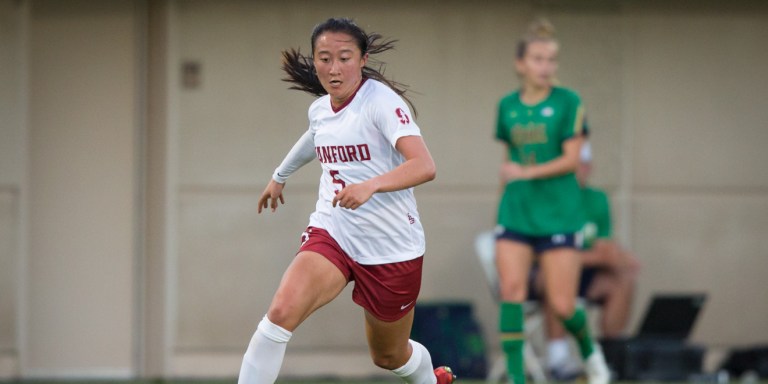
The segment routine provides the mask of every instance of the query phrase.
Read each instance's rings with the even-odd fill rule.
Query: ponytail
[[[306,92],[316,96],[320,96],[328,94],[322,86],[317,76],[311,57],[304,56],[299,50],[291,48],[282,52],[282,69],[287,75],[282,81],[293,83],[289,88]]]

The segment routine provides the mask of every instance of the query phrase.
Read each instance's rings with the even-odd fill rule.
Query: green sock
[[[562,323],[567,330],[573,335],[577,342],[583,359],[587,359],[593,351],[593,341],[589,329],[586,312],[582,306],[577,306],[575,311],[571,318],[562,320]]]
[[[499,327],[501,335],[501,346],[506,355],[507,361],[507,372],[510,380],[510,384],[525,384],[524,359],[523,351],[525,336],[523,332],[524,324],[524,320],[523,307],[522,303],[508,302],[502,302],[500,306],[500,320]]]

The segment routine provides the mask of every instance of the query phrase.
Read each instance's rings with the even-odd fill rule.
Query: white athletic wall
[[[21,16],[10,1],[2,1],[0,5],[0,69],[0,375],[6,376],[18,370],[17,366],[18,356],[17,339],[19,306],[18,297],[20,282],[17,268],[20,258],[19,252],[21,243],[20,190],[23,174],[23,157],[25,153],[23,149],[24,124],[20,97],[23,84],[20,80],[21,76],[20,30]]]
[[[235,376],[243,350],[291,258],[314,204],[319,167],[311,164],[289,181],[286,205],[276,214],[256,215],[256,200],[275,166],[305,128],[310,96],[287,90],[280,71],[280,50],[294,46],[308,52],[311,27],[330,16],[353,16],[365,29],[398,39],[397,49],[384,55],[388,75],[411,86],[423,134],[438,165],[438,179],[416,190],[429,241],[421,301],[451,300],[472,301],[490,349],[496,353],[496,312],[473,252],[474,235],[493,226],[498,188],[496,172],[503,150],[493,139],[496,100],[517,85],[512,69],[514,43],[533,17],[546,15],[558,29],[562,46],[560,80],[581,93],[589,115],[596,166],[594,182],[612,193],[616,236],[636,253],[643,265],[632,326],[654,292],[705,291],[711,296],[692,339],[715,349],[768,341],[768,303],[760,295],[768,264],[760,239],[768,223],[767,129],[768,51],[761,48],[768,39],[768,5],[758,2],[593,0],[576,3],[551,1],[464,1],[324,2],[302,1],[0,1],[0,220],[0,377]],[[300,328],[290,344],[283,373],[291,376],[318,373],[361,375],[379,372],[368,360],[361,310],[351,302],[349,289]],[[199,85],[189,89],[182,84],[182,64],[199,63]]]
[[[3,236],[2,259],[2,325],[1,343],[7,375],[19,372],[27,377],[70,376],[129,376],[132,372],[136,281],[133,269],[138,253],[135,228],[141,213],[137,198],[138,145],[136,27],[135,5],[131,2],[53,1],[3,1],[3,29],[4,46],[3,84],[2,168]]]

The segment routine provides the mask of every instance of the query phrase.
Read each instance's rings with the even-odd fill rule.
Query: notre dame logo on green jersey
[[[548,142],[547,133],[547,128],[545,124],[538,124],[531,122],[527,124],[516,124],[511,130],[513,144],[518,147],[531,144],[542,144]]]

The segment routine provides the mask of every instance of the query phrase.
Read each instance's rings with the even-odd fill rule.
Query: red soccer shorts
[[[414,307],[420,290],[422,273],[423,257],[401,262],[376,265],[363,265],[352,260],[327,231],[321,228],[309,227],[302,236],[302,244],[299,251],[311,251],[321,254],[334,264],[344,275],[348,282],[355,281],[352,295],[353,301],[369,312],[379,320],[390,322],[396,321],[404,316]]]

